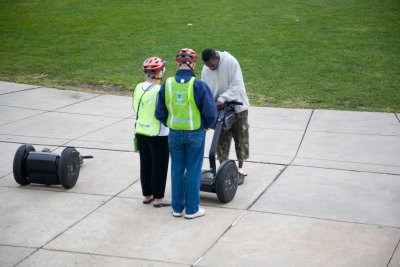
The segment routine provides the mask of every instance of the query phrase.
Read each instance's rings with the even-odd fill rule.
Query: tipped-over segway
[[[226,102],[223,107],[219,112],[209,153],[210,170],[203,170],[201,180],[201,191],[216,193],[220,202],[227,203],[233,199],[236,193],[238,184],[238,175],[239,177],[238,169],[234,161],[229,159],[222,162],[217,171],[216,166],[216,158],[215,160],[216,150],[221,134],[231,129],[232,125],[236,118],[235,105],[242,105],[242,103],[233,101],[231,102]]]
[[[35,183],[49,185],[57,185],[61,184],[64,188],[69,189],[73,187],[76,183],[80,172],[80,165],[83,164],[83,159],[88,158],[93,158],[93,156],[81,156],[79,152],[73,147],[67,147],[62,151],[61,155],[54,154],[47,148],[43,148],[41,152],[36,152],[34,147],[30,144],[20,145],[16,152],[13,163],[13,173],[16,182],[21,185],[27,185],[31,183]]]

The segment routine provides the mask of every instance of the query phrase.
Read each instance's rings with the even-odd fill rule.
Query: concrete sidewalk
[[[132,144],[134,115],[129,97],[92,94],[4,82],[0,82],[0,266],[275,266],[392,266],[400,266],[400,114],[251,107],[249,112],[251,157],[246,166],[248,177],[231,203],[221,204],[215,194],[202,193],[202,204],[207,210],[206,216],[193,220],[172,217],[170,208],[157,209],[141,203],[138,154],[132,152]],[[31,143],[39,151],[45,146],[60,154],[64,146],[75,146],[81,154],[93,155],[94,159],[85,161],[75,187],[69,190],[56,186],[31,185],[21,186],[14,181],[12,167],[15,151],[22,143]],[[211,140],[212,131],[208,131],[206,154]],[[165,194],[170,197],[169,181]],[[204,160],[204,168],[208,168],[208,159]]]

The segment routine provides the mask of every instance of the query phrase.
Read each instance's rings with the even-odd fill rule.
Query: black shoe
[[[153,202],[154,200],[154,198],[151,198],[147,199],[143,199],[142,203],[145,204],[149,204]]]

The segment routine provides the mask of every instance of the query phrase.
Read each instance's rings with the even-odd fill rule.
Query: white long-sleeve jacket
[[[210,88],[213,94],[215,99],[221,102],[234,101],[242,102],[244,105],[235,107],[236,113],[243,111],[248,109],[249,105],[249,101],[247,96],[246,89],[244,84],[242,72],[238,61],[229,53],[225,51],[221,52],[218,51],[220,58],[217,70],[211,70],[206,66],[204,64],[201,74],[201,80],[205,82]]]

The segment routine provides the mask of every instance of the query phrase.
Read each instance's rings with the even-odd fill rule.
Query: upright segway
[[[80,166],[83,162],[83,158],[94,158],[91,156],[81,156],[79,152],[73,147],[67,147],[62,151],[61,156],[51,153],[49,149],[45,148],[40,152],[36,152],[34,147],[28,143],[19,147],[16,152],[13,163],[13,173],[16,182],[21,185],[27,185],[31,183],[36,183],[48,185],[57,185],[61,184],[64,188],[69,189],[75,185],[79,176]]]
[[[226,102],[223,108],[219,112],[216,125],[209,154],[210,170],[203,170],[201,180],[201,191],[216,193],[220,202],[227,203],[233,199],[236,193],[238,184],[238,175],[239,177],[238,169],[234,161],[229,159],[222,162],[217,171],[216,166],[216,158],[215,160],[216,150],[221,134],[230,130],[237,116],[234,107],[236,105],[242,105],[242,103],[233,101],[231,102]]]

